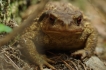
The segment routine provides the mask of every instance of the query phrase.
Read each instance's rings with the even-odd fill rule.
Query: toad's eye
[[[50,18],[49,16],[49,20],[52,25],[55,23],[55,18],[51,16]]]
[[[80,17],[78,17],[76,21],[78,26],[81,24],[82,19],[81,15]]]

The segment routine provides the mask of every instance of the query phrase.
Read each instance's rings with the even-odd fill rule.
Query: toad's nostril
[[[70,21],[69,26],[73,25],[75,22],[74,21]]]

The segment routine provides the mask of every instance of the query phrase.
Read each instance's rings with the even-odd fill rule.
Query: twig
[[[30,15],[32,16],[30,16],[24,21],[22,22],[24,23],[20,23],[22,24],[18,27],[14,29],[13,30],[12,32],[1,39],[0,40],[0,47],[4,45],[12,39],[18,34],[21,34],[23,30],[27,27],[31,25],[34,19],[35,18],[36,18],[39,13],[44,9],[45,5],[49,0],[42,0],[40,4],[38,6],[36,10],[35,8],[35,11]]]
[[[86,66],[82,63],[79,63],[83,66],[84,70],[87,70]]]
[[[11,63],[13,67],[14,67],[18,70],[20,70],[20,69],[11,59],[10,57],[9,59],[9,55],[8,57],[5,53],[5,55],[9,60],[10,62],[8,63]]]
[[[73,61],[68,61],[71,62],[76,69],[77,70],[78,70],[77,66],[76,65]]]
[[[67,62],[63,61],[63,62],[69,69],[70,70],[74,70]]]

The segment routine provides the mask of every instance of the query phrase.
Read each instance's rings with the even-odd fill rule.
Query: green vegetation
[[[12,31],[12,27],[11,29],[10,27],[5,25],[1,23],[0,24],[0,33],[6,32],[7,33],[8,33]]]

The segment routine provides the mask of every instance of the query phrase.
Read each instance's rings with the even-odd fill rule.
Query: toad
[[[23,51],[25,53],[28,59],[32,60],[31,61],[39,66],[41,70],[43,70],[43,65],[45,65],[53,69],[55,69],[51,64],[50,66],[49,62],[53,62],[52,60],[48,59],[45,55],[41,54],[43,52],[48,50],[61,51],[68,51],[73,52],[72,55],[74,56],[78,56],[82,59],[84,59],[86,57],[91,57],[89,56],[93,55],[95,47],[96,47],[97,39],[97,33],[96,29],[92,26],[90,22],[84,20],[83,13],[78,9],[69,3],[61,2],[49,2],[46,6],[42,13],[40,15],[37,21],[33,23],[30,27],[27,28],[21,37],[20,42],[21,47],[22,45]]]

